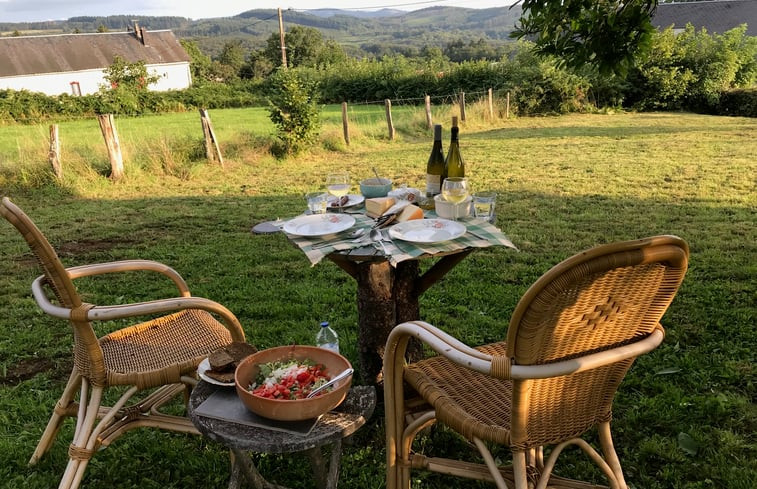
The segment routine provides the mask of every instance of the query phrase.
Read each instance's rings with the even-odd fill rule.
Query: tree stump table
[[[200,381],[191,394],[188,405],[189,418],[198,430],[205,436],[228,447],[231,453],[232,463],[229,489],[240,489],[245,480],[257,489],[286,489],[285,487],[266,481],[256,468],[250,452],[275,454],[284,453],[304,452],[311,462],[314,477],[320,489],[336,489],[338,480],[341,460],[341,451],[342,439],[349,436],[362,426],[373,413],[376,403],[376,391],[374,386],[358,386],[351,388],[343,403],[334,410],[322,415],[317,423],[307,435],[300,435],[237,423],[203,416],[196,413],[197,408],[218,389],[230,389]],[[329,466],[324,463],[322,447],[332,445]]]
[[[394,326],[403,322],[420,319],[419,296],[428,289],[467,256],[473,249],[458,250],[440,255],[426,255],[440,258],[421,276],[418,259],[404,261],[392,266],[384,254],[372,247],[365,247],[342,252],[331,253],[327,257],[357,281],[358,345],[360,376],[366,383],[378,383],[382,380],[383,358],[383,351],[389,334]],[[408,361],[420,361],[422,352],[419,344],[413,341],[408,348]]]

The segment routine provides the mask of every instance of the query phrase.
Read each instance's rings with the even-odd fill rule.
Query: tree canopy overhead
[[[511,36],[533,40],[537,53],[555,55],[566,65],[577,67],[594,64],[603,73],[625,73],[632,64],[637,54],[648,49],[654,30],[651,19],[659,0],[518,0],[524,12]]]

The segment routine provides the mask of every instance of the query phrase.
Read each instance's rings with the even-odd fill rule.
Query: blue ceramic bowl
[[[385,197],[392,188],[392,180],[385,178],[370,178],[360,182],[360,189],[363,196],[367,198]]]

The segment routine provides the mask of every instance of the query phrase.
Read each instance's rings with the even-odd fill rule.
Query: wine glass
[[[463,177],[451,177],[444,180],[441,191],[445,200],[452,202],[455,206],[454,214],[455,218],[454,220],[457,220],[459,214],[458,209],[459,204],[467,198],[469,194],[469,184],[467,179]]]
[[[326,180],[326,185],[328,193],[336,198],[337,200],[346,195],[348,195],[350,188],[350,177],[348,172],[328,173]],[[342,206],[337,206],[340,212],[342,211]]]

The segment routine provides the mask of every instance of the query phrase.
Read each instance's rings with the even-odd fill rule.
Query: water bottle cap
[[[321,323],[321,327],[324,328],[329,326],[329,322],[327,321],[325,321]]]

